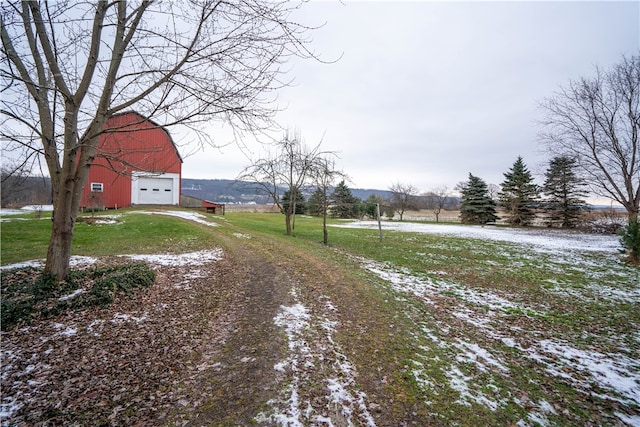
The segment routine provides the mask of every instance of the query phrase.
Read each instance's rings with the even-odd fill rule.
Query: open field
[[[328,248],[320,244],[322,232],[319,218],[297,217],[294,236],[283,236],[284,220],[281,214],[229,213],[225,217],[169,210],[154,216],[134,210],[103,217],[104,222],[78,224],[76,254],[103,260],[120,254],[152,264],[160,280],[148,293],[96,313],[74,313],[2,333],[2,400],[5,417],[24,420],[26,405],[32,405],[46,414],[47,399],[57,410],[58,421],[93,415],[114,424],[174,425],[183,421],[203,425],[522,425],[640,425],[640,271],[621,262],[617,237],[553,230],[387,222],[380,242],[376,224],[331,220]],[[2,264],[31,260],[46,240],[46,220],[27,219],[2,223]],[[75,383],[64,382],[79,348],[87,361],[98,354],[116,389],[75,372]],[[118,351],[134,346],[131,356],[151,363],[125,372],[118,371]],[[113,360],[99,350],[109,324],[117,325]],[[172,367],[159,383],[156,360]],[[157,341],[163,334],[161,327],[171,331],[165,342]],[[164,359],[175,350],[174,361]],[[107,396],[99,400],[92,391]]]

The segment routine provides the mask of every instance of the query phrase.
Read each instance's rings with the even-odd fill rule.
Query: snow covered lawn
[[[406,369],[425,396],[425,403],[438,410],[451,389],[455,391],[454,405],[496,414],[514,409],[522,414],[518,426],[553,425],[571,418],[577,423],[585,422],[581,411],[608,414],[595,424],[640,426],[640,272],[620,262],[618,237],[553,230],[389,222],[383,223],[384,241],[377,243],[377,222],[351,222],[337,227],[372,229],[367,256],[354,256],[354,260],[389,285],[398,299],[411,307],[420,303],[424,309],[407,311],[415,323],[415,355]]]
[[[615,253],[621,248],[618,236],[592,234],[551,229],[517,228],[498,227],[489,225],[484,226],[396,222],[381,222],[383,231],[397,231],[411,233],[418,233],[447,236],[485,240],[492,240],[520,244],[541,252],[566,251],[593,251]],[[368,221],[356,221],[333,226],[337,227],[378,229],[378,222]]]
[[[267,402],[269,409],[255,416],[257,422],[272,425],[298,427],[309,425],[360,425],[370,427],[376,426],[367,404],[367,396],[361,391],[354,389],[356,370],[340,346],[334,341],[333,337],[339,324],[335,307],[329,298],[325,296],[320,297],[323,303],[316,314],[298,301],[296,288],[291,288],[291,295],[295,302],[290,306],[281,306],[281,311],[273,321],[286,332],[289,350],[286,359],[275,364],[274,369],[288,385],[280,392],[280,397]],[[311,399],[308,389],[328,392],[319,399]],[[322,378],[321,384],[314,384],[318,377]]]

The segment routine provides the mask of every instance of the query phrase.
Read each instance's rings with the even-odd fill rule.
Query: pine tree
[[[546,172],[545,171],[546,180],[543,186],[543,191],[547,198],[545,202],[545,210],[548,216],[546,221],[549,226],[559,225],[561,227],[574,227],[578,224],[578,219],[582,211],[588,209],[588,206],[583,199],[588,194],[584,190],[584,181],[575,174],[576,160],[566,156],[560,156],[552,159]]]
[[[298,215],[299,214],[305,214],[305,200],[303,196],[300,191],[295,191],[295,201],[294,214]],[[288,211],[291,197],[291,194],[290,190],[286,190],[282,196],[282,206],[284,211]]]
[[[499,205],[507,209],[507,222],[513,225],[520,225],[525,226],[531,224],[535,217],[534,208],[538,202],[539,196],[539,189],[537,185],[533,183],[532,175],[524,164],[522,157],[519,156],[510,170],[504,174],[505,180],[501,185],[503,189],[498,193]]]
[[[377,219],[378,206],[382,204],[382,199],[374,194],[371,194],[367,199],[363,201],[362,206],[362,213],[370,218]]]
[[[330,210],[331,216],[339,218],[355,218],[359,216],[359,207],[360,199],[356,198],[343,180],[335,188],[331,196],[331,206]]]
[[[463,223],[472,224],[483,224],[495,222],[498,218],[496,214],[496,203],[489,197],[487,184],[480,177],[473,176],[470,172],[468,181],[463,186],[461,193],[461,212],[460,216]]]
[[[317,189],[309,198],[307,202],[307,208],[309,215],[316,216],[322,216],[324,212],[324,208],[326,205],[326,197],[324,193],[321,189]]]
[[[629,254],[629,262],[636,264],[640,264],[640,222],[636,219],[631,221],[628,225],[623,231],[621,238],[621,242],[623,246]]]

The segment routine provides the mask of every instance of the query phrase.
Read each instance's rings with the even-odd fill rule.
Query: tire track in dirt
[[[235,293],[232,323],[228,327],[229,333],[222,345],[215,348],[203,347],[195,380],[183,385],[192,391],[186,401],[199,403],[196,408],[177,408],[170,420],[178,425],[226,425],[305,426],[326,425],[343,426],[354,425],[363,426],[390,425],[386,423],[376,424],[376,417],[382,416],[382,406],[370,400],[366,393],[373,388],[380,388],[380,384],[361,384],[357,364],[349,359],[353,349],[344,348],[340,335],[353,335],[354,331],[345,331],[344,327],[356,327],[360,333],[362,329],[348,312],[350,297],[345,308],[334,302],[340,295],[331,295],[331,291],[348,285],[341,273],[307,251],[299,252],[285,240],[265,238],[244,233],[215,233],[217,242],[224,250],[224,263],[229,265],[215,278]],[[211,325],[212,334],[211,341],[215,341],[215,325]]]
[[[202,259],[202,266],[155,264],[157,282],[148,290],[105,309],[67,314],[52,321],[35,322],[31,327],[3,334],[3,349],[15,368],[3,367],[3,385],[12,384],[20,396],[35,398],[38,403],[16,410],[14,421],[32,423],[118,425],[173,425],[184,426],[219,425],[367,425],[407,425],[418,419],[412,399],[388,390],[397,381],[402,361],[393,353],[393,315],[378,307],[367,282],[348,276],[320,253],[304,250],[299,253],[289,240],[235,233],[231,225],[208,230],[220,259]],[[288,318],[297,308],[305,325],[289,330]],[[296,412],[286,413],[294,389],[299,403]],[[41,358],[31,371],[20,364],[37,356]],[[36,346],[45,335],[56,338]],[[58,333],[65,328],[69,336]],[[407,385],[399,383],[397,390]]]
[[[289,350],[285,359],[274,366],[285,386],[280,392],[278,398],[267,402],[269,409],[258,414],[256,421],[269,425],[301,426],[306,425],[363,425],[371,427],[377,426],[367,406],[367,397],[365,393],[355,388],[356,370],[340,346],[333,338],[339,323],[336,319],[336,308],[328,297],[323,296],[318,300],[321,304],[311,309],[300,303],[295,286],[290,292],[295,304],[282,307],[273,322],[286,331]]]
[[[365,393],[359,390],[356,384],[356,369],[334,338],[340,325],[337,309],[327,295],[307,295],[303,306],[301,295],[304,288],[321,289],[327,286],[326,280],[332,276],[326,272],[300,272],[297,258],[291,252],[272,241],[266,242],[243,234],[242,238],[222,236],[225,260],[229,265],[217,279],[235,292],[234,317],[229,327],[230,332],[223,345],[216,348],[203,347],[196,380],[186,384],[193,392],[186,401],[198,401],[198,396],[207,396],[197,407],[190,410],[178,410],[170,419],[190,425],[281,425],[292,426],[315,425],[376,425],[367,405]],[[215,325],[211,325],[212,342],[216,340]]]
[[[227,240],[225,247],[225,261],[231,266],[215,278],[219,283],[210,286],[223,286],[233,292],[233,307],[229,307],[233,317],[228,327],[229,332],[224,342],[219,343],[215,324],[210,325],[210,341],[216,345],[203,347],[198,367],[197,378],[184,386],[189,388],[192,395],[189,400],[201,399],[201,404],[187,415],[181,409],[171,418],[184,421],[182,425],[250,425],[264,403],[277,394],[277,384],[271,371],[278,360],[286,343],[273,322],[273,318],[287,294],[287,288],[281,284],[288,279],[277,267],[238,241]]]
[[[199,392],[212,393],[206,408],[197,415],[198,425],[205,420],[215,425],[350,426],[390,426],[415,425],[424,417],[412,395],[399,391],[409,386],[402,374],[404,356],[391,350],[398,347],[398,314],[380,306],[381,295],[372,295],[371,283],[345,273],[333,260],[334,251],[297,250],[288,240],[247,234],[243,231],[222,236],[225,260],[237,266],[235,273],[223,280],[236,283],[239,294],[238,316],[231,336],[208,371],[204,373]]]

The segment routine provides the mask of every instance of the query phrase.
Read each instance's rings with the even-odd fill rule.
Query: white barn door
[[[145,176],[139,175],[132,178],[132,204],[139,204],[179,205],[179,178],[178,174],[164,174],[153,176]]]

